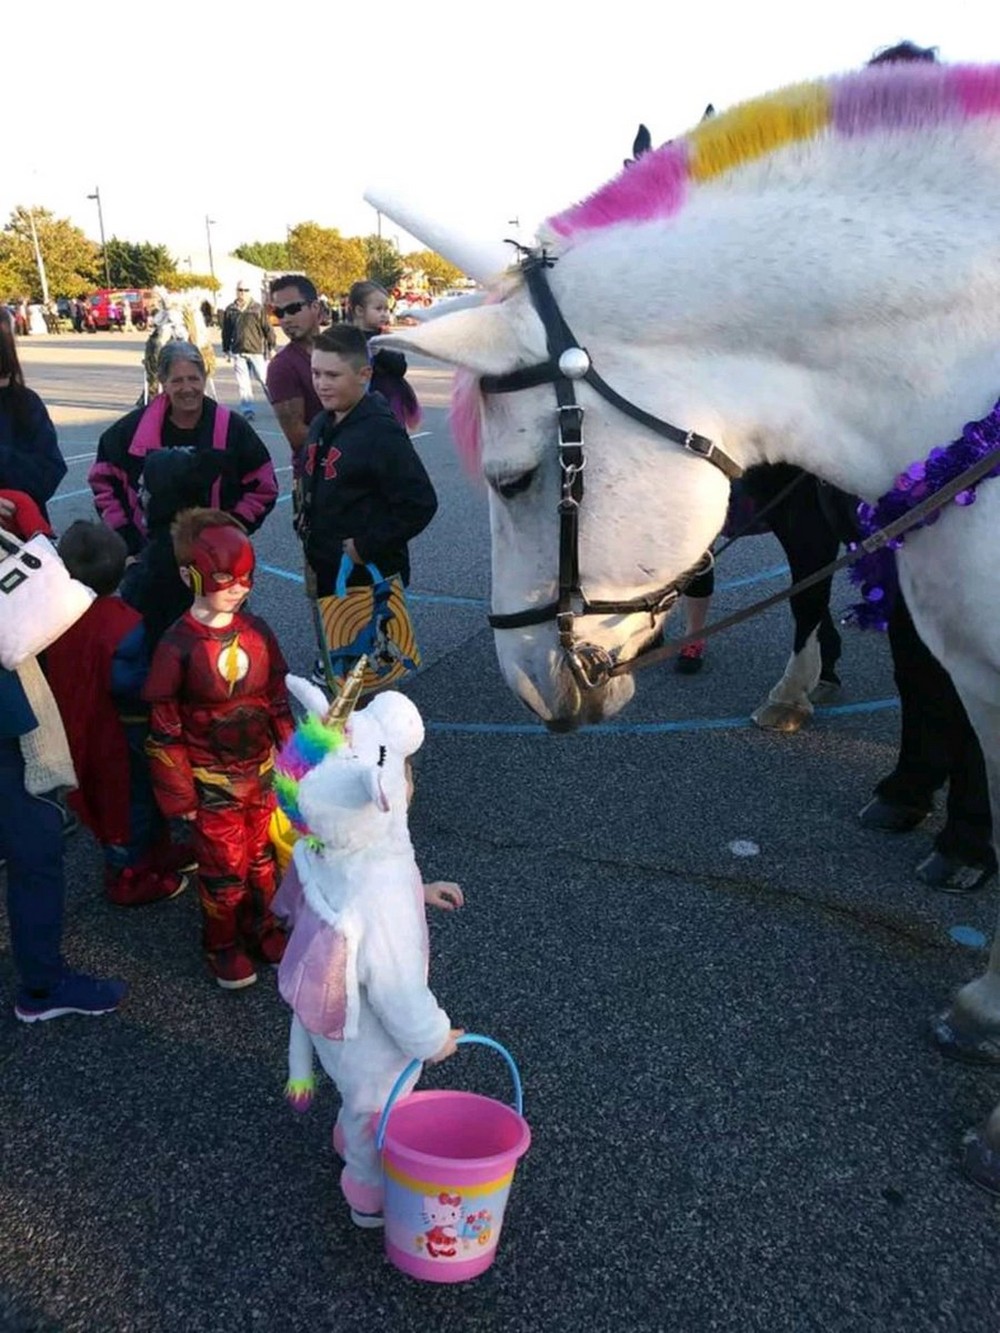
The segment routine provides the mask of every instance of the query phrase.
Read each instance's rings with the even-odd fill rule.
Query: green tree
[[[182,291],[195,288],[218,292],[222,284],[218,279],[209,274],[202,274],[191,272],[177,272],[173,277],[169,285],[173,290]]]
[[[335,298],[345,293],[353,283],[365,278],[367,259],[364,245],[358,237],[344,238],[337,229],[323,227],[312,221],[298,223],[289,233],[288,268],[303,273],[311,279],[320,293]]]
[[[139,243],[129,242],[113,237],[107,241],[107,250],[112,286],[126,288],[147,288],[159,285],[170,286],[176,284],[179,277],[176,262],[165,246],[147,242]]]
[[[289,243],[280,241],[255,241],[240,244],[232,253],[237,258],[273,273],[288,271],[290,266]]]
[[[404,270],[404,263],[394,243],[376,235],[368,235],[363,242],[366,259],[366,276],[383,287],[387,292],[391,292],[398,284]]]
[[[32,218],[43,260],[50,296],[73,295],[91,288],[104,279],[99,247],[85,237],[83,232],[65,219],[57,219],[45,208],[17,206],[0,236],[0,273],[4,274],[5,287],[10,295],[29,295],[39,299],[43,296],[32,236]]]
[[[459,284],[465,276],[460,269],[435,252],[425,250],[411,253],[403,257],[407,267],[423,272],[433,293],[437,293]]]

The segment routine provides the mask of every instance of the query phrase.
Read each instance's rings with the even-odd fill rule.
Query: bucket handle
[[[456,1045],[477,1044],[486,1046],[498,1052],[506,1062],[512,1077],[515,1097],[513,1107],[519,1117],[523,1111],[523,1090],[521,1078],[516,1062],[506,1048],[492,1038],[477,1034],[467,1033],[457,1039]],[[376,1149],[381,1152],[384,1142],[388,1119],[393,1106],[406,1082],[420,1069],[423,1062],[415,1060],[409,1063],[399,1076],[393,1086],[382,1110],[375,1137]]]

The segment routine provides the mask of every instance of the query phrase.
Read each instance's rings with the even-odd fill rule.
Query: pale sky
[[[709,100],[719,109],[791,82],[856,68],[876,49],[905,38],[937,47],[945,61],[1000,61],[1000,7],[995,0],[846,0],[820,6],[801,0],[693,0],[684,6],[631,0],[582,0],[547,5],[536,0],[366,0],[297,0],[291,4],[124,0],[68,5],[65,0],[9,0],[4,19],[6,142],[0,179],[0,221],[19,203],[44,205],[99,240],[97,205],[86,198],[99,185],[107,236],[165,243],[179,261],[207,271],[205,215],[212,216],[215,260],[242,241],[283,238],[286,226],[310,219],[352,235],[376,231],[376,216],[361,196],[372,182],[415,186],[450,221],[504,238],[517,218],[525,240],[544,217],[574,202],[617,172],[641,120],[650,127],[655,145],[694,126]],[[413,242],[385,218],[382,231],[409,250]]]

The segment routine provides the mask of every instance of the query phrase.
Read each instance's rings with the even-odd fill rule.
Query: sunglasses
[[[301,301],[292,302],[284,306],[273,305],[273,313],[279,320],[289,315],[295,315],[305,307],[311,303],[307,301]]]

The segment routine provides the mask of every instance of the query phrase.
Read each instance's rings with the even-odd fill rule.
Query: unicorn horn
[[[343,731],[354,709],[361,694],[365,672],[368,665],[368,658],[363,655],[358,660],[345,679],[340,691],[332,703],[323,720],[326,727]]]
[[[486,283],[510,266],[512,259],[511,249],[500,239],[488,239],[460,234],[445,224],[434,220],[412,204],[405,204],[389,190],[379,187],[366,190],[364,200],[378,212],[383,213],[433,251],[452,263],[469,277],[481,283]]]

